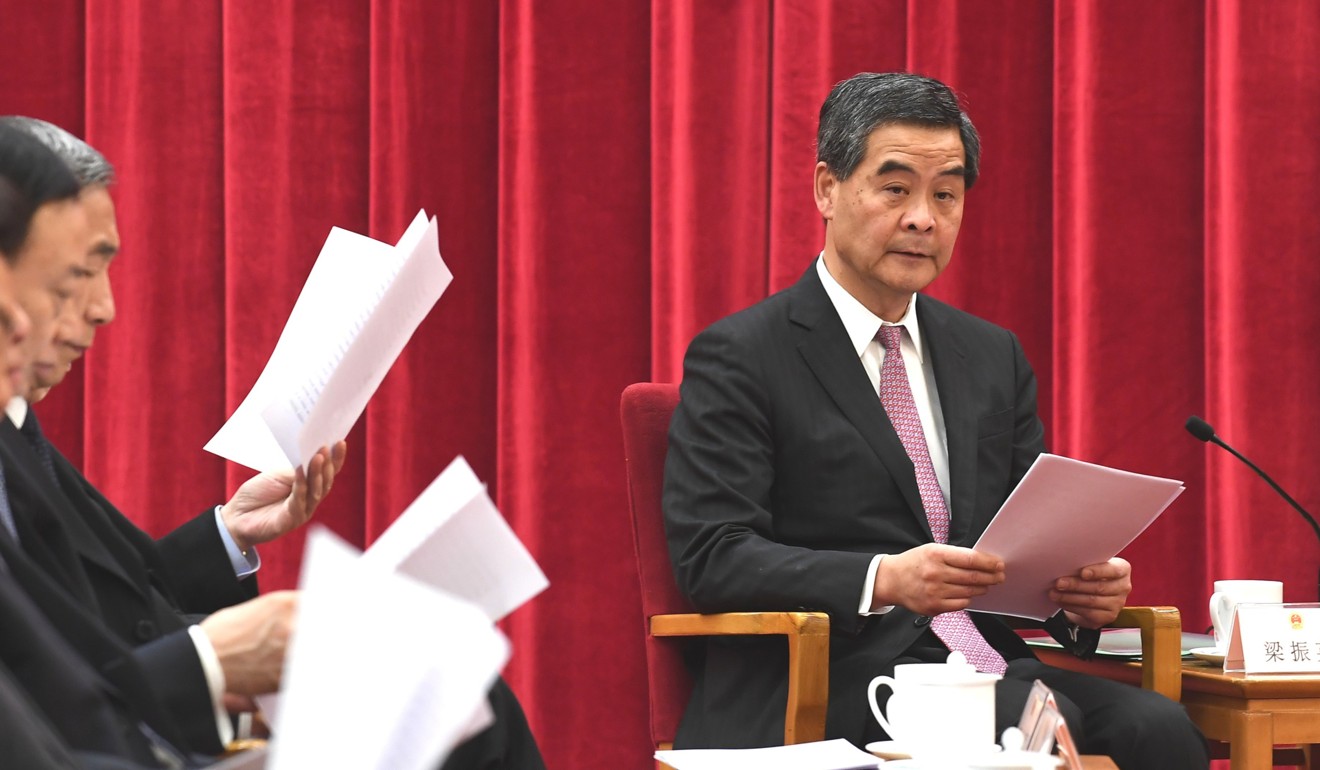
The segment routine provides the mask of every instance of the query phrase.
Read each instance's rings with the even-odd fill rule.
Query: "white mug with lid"
[[[1001,675],[979,672],[957,651],[951,653],[947,663],[920,663],[896,665],[893,676],[876,676],[868,686],[868,700],[872,713],[888,735],[916,759],[973,755],[993,750],[995,743],[995,708],[994,687]],[[887,705],[888,719],[876,700],[877,691],[883,685],[893,691]]]

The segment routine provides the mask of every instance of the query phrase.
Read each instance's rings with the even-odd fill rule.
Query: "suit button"
[[[154,640],[157,635],[157,630],[155,625],[152,621],[146,620],[139,620],[136,626],[136,635],[139,641],[145,642]]]
[[[931,619],[926,616],[919,616],[914,619],[914,626],[919,627],[925,626],[929,624]]]

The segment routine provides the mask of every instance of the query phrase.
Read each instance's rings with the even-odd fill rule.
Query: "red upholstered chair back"
[[[639,383],[626,387],[621,398],[621,413],[636,558],[640,583],[646,647],[652,738],[655,745],[672,742],[680,719],[691,692],[691,678],[683,662],[681,645],[689,640],[679,638],[656,638],[649,634],[649,620],[653,615],[694,612],[692,607],[678,590],[672,571],[662,517],[661,499],[669,423],[678,401],[678,386],[673,384]]]

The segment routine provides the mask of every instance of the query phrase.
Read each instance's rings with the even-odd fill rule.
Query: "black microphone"
[[[1320,524],[1267,474],[1252,462],[1217,436],[1213,427],[1198,416],[1194,415],[1188,418],[1185,424],[1185,429],[1200,441],[1213,443],[1225,449],[1245,464],[1269,484],[1271,488],[1287,501],[1310,525],[1319,540],[1320,538]],[[1317,596],[1320,597],[1320,576],[1317,578]]]

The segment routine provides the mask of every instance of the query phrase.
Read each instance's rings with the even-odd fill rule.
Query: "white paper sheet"
[[[973,600],[969,609],[1044,620],[1059,609],[1046,595],[1056,579],[1088,565],[1104,562],[1118,553],[1151,524],[1184,489],[1180,481],[1132,473],[1050,454],[1042,454],[1010,495],[973,549],[1002,557],[1006,566],[1006,582]]]
[[[881,765],[880,759],[857,748],[845,739],[775,747],[748,749],[700,749],[656,751],[655,758],[679,770],[873,770]]]
[[[507,642],[478,607],[400,575],[382,570],[358,558],[357,551],[320,526],[310,531],[303,568],[297,630],[289,648],[269,767],[279,770],[299,770],[312,767],[350,767],[365,770],[430,770],[439,765],[462,736],[466,735],[510,649]]]
[[[547,578],[494,505],[468,463],[462,456],[456,458],[370,547],[363,559],[383,569],[396,570],[482,607],[492,620],[498,620],[549,586]]]
[[[395,246],[333,227],[313,267],[268,363],[246,398],[222,428],[204,447],[209,451],[262,472],[305,464],[318,447],[344,438],[416,328],[453,278],[439,254],[435,222],[421,211]]]

